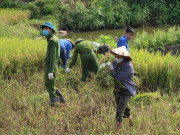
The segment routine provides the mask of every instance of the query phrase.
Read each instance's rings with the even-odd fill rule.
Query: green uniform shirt
[[[48,43],[46,56],[45,61],[46,65],[49,66],[49,73],[52,73],[55,65],[56,65],[58,60],[60,57],[60,47],[58,38],[52,33],[50,33],[47,37],[47,39]]]
[[[70,69],[73,65],[74,66],[75,63],[77,59],[78,53],[80,53],[81,55],[81,53],[93,51],[97,54],[97,50],[96,49],[93,45],[92,42],[88,41],[82,41],[76,45],[74,49],[74,51],[71,62],[70,61],[69,67]]]

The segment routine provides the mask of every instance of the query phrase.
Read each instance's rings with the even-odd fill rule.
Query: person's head
[[[55,33],[54,25],[52,23],[48,22],[44,23],[42,26],[41,24],[41,28],[43,31],[43,35],[46,36],[51,33],[53,33],[51,32]]]
[[[134,29],[130,27],[129,26],[126,30],[125,35],[126,36],[128,40],[132,39],[135,33]]]
[[[113,49],[109,52],[115,56],[115,61],[118,63],[120,63],[124,61],[124,60],[131,61],[132,61],[132,59],[129,54],[125,46],[121,46],[121,47],[114,49]]]
[[[107,52],[108,53],[109,50],[111,50],[111,46],[107,44],[103,44],[105,45],[100,45],[100,47],[98,51],[98,54],[101,54],[101,52],[104,56]]]
[[[79,38],[75,40],[74,48],[78,43],[79,43],[83,41],[83,39]]]
[[[74,48],[74,43],[69,39],[65,39],[68,41],[72,44],[72,46],[71,50],[75,49]]]

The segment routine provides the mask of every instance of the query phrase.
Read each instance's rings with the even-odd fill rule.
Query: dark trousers
[[[65,49],[61,49],[60,56],[61,59],[63,63],[63,65],[67,65],[67,62],[66,53]]]
[[[58,61],[58,66],[61,66],[60,60],[61,58],[63,65],[67,65],[67,60],[66,53],[64,48],[61,48],[60,54],[60,58]]]
[[[122,119],[125,118],[129,117],[130,115],[130,110],[127,106],[129,101],[131,97],[131,95],[129,91],[127,90],[129,89],[121,88],[119,89],[117,90],[119,91],[114,90],[113,92],[115,97],[116,105],[117,109],[116,107],[116,121],[122,122]]]

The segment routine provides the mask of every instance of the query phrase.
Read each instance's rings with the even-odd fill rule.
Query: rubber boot
[[[60,101],[58,96],[51,98],[50,96],[50,101],[51,107],[54,107],[55,103],[59,102]]]
[[[58,95],[59,99],[60,102],[64,104],[65,104],[65,99],[62,95],[58,89],[56,89],[56,94]]]

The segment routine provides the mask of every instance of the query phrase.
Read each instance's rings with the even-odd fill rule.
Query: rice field
[[[157,90],[157,88],[165,89],[167,91],[172,90],[170,91],[175,91],[179,89],[180,85],[180,56],[172,56],[169,54],[163,56],[159,53],[153,54],[155,53],[149,53],[145,50],[143,50],[131,49],[131,54],[133,59],[133,63],[135,71],[137,72],[139,77],[142,81],[143,86],[144,86],[151,91]],[[28,70],[42,69],[44,66],[44,62],[46,50],[46,46],[47,46],[46,40],[40,39],[35,40],[29,39],[21,39],[15,38],[11,39],[7,38],[0,38],[1,42],[0,43],[1,54],[0,55],[0,74],[2,78],[6,78],[6,77],[10,76],[18,71],[22,71],[25,72]],[[99,61],[112,61],[113,57],[108,58],[101,56],[103,57],[99,57]]]
[[[11,24],[15,24],[21,21],[23,21],[29,19],[30,15],[30,11],[26,10],[9,9],[0,9],[0,22],[2,23]]]
[[[56,108],[50,108],[48,94],[44,85],[44,60],[46,52],[47,43],[46,39],[42,38],[35,39],[18,37],[9,38],[0,36],[0,42],[0,99],[0,135],[37,135],[41,134],[46,135],[113,135],[115,127],[115,103],[113,93],[112,79],[108,73],[101,74],[99,77],[99,82],[96,81],[97,77],[93,74],[91,81],[84,83],[80,82],[81,71],[79,57],[75,66],[74,66],[69,74],[65,74],[63,70],[59,69],[57,79],[57,87],[66,98],[66,105],[59,104]],[[122,135],[180,135],[180,82],[180,56],[163,55],[159,53],[150,53],[146,50],[141,50],[130,48],[134,68],[138,75],[141,85],[137,92],[138,94],[130,100],[129,107],[131,110],[131,114],[133,117],[133,128],[128,128],[128,122],[125,118],[123,125],[121,132]],[[162,41],[158,43],[167,43],[166,39],[173,39],[172,43],[179,43],[180,37],[180,32],[175,33],[177,38],[172,38],[176,28],[172,28],[169,33],[169,38],[160,38],[162,32],[158,31],[157,38]],[[114,49],[116,44],[112,37],[102,35],[98,41],[98,42],[110,44]],[[100,55],[98,58],[100,63],[114,60],[112,54],[107,57]],[[149,39],[142,36],[138,41],[139,45],[147,42],[148,46]],[[17,16],[18,12],[5,11],[1,10],[0,15],[1,16],[2,11]],[[6,23],[11,23],[11,20],[9,20],[4,16]],[[100,86],[103,82],[108,82],[105,87]],[[23,19],[22,18],[13,20],[16,21]],[[25,16],[24,19],[29,17]]]
[[[0,58],[1,56],[0,65],[0,73],[1,77],[6,77],[14,74],[18,71],[26,72],[28,70],[42,69],[43,65],[44,67],[44,62],[46,50],[46,44],[47,46],[46,40],[42,40],[36,39],[38,40],[23,38],[25,39],[17,38],[0,38],[1,42],[0,43],[0,51],[1,49]]]
[[[53,134],[60,135],[58,134],[69,135],[113,135],[115,127],[115,103],[113,93],[113,88],[106,90],[100,90],[93,81],[86,83],[81,83],[77,84],[77,91],[69,82],[65,82],[69,75],[60,72],[56,85],[65,97],[66,99],[66,105],[58,105],[57,108],[51,108],[49,104],[49,97],[44,86],[44,72],[36,72],[32,74],[29,72],[27,79],[23,73],[19,73],[18,77],[10,80],[0,80],[0,84],[1,88],[0,93],[0,112],[1,116],[0,123],[0,134],[5,135],[18,135],[31,134],[35,135],[44,134],[49,135]],[[174,93],[161,95],[159,91],[152,93],[138,93],[135,98],[131,98],[129,106],[131,110],[131,114],[133,117],[133,128],[129,129],[127,119],[124,119],[121,134],[126,135],[149,135],[153,134],[158,135],[179,135],[180,131],[180,106],[179,102],[180,98],[180,93]],[[73,74],[75,78],[80,78],[80,71],[76,68]]]

